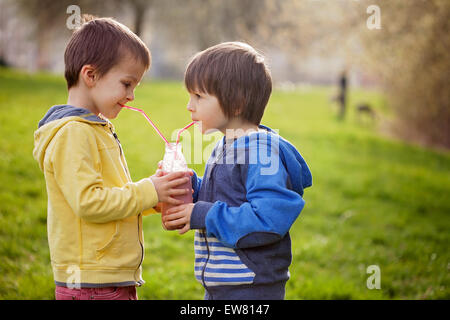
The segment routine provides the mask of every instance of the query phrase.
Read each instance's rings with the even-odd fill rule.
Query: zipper
[[[209,291],[204,278],[205,278],[205,274],[206,268],[210,258],[210,251],[208,242],[206,228],[202,233],[204,237],[207,250],[207,258],[204,265],[202,272],[202,283],[211,300],[213,299],[213,295]],[[216,167],[218,161],[223,155],[225,150],[223,148],[220,152],[220,153],[208,167],[209,173],[207,171],[206,177],[203,178],[209,179],[208,180],[208,184],[209,182],[211,188],[214,188],[213,181],[215,180],[210,179]]]
[[[111,127],[109,127],[110,131],[115,139],[118,145],[120,153],[121,159],[120,159],[122,166],[125,171],[127,175],[129,175],[128,171],[126,167],[123,163],[122,160],[123,153],[120,141],[118,138],[117,134],[113,131]]]
[[[141,249],[141,258],[137,268],[135,275],[139,270],[139,269],[141,266],[143,261],[144,253],[144,248],[140,238],[140,225],[139,223],[141,215],[140,213],[137,217],[138,231],[138,239]],[[137,282],[141,284],[141,279],[139,278]]]
[[[202,283],[206,291],[211,299],[212,299],[212,296],[208,290],[204,277],[205,270],[207,265],[209,261],[210,256],[210,252],[207,238],[206,231],[205,229],[205,231],[201,233],[204,235],[206,247],[207,249],[207,258],[204,265],[202,272]]]
[[[202,271],[201,280],[202,278],[202,283],[210,299],[213,299],[213,295],[209,291],[205,281],[205,274],[206,268],[210,258],[210,251],[208,242],[207,237],[206,228],[205,230],[201,232],[202,236],[204,237],[207,250],[207,257],[204,265]],[[210,178],[215,168],[218,161],[223,155],[225,151],[224,147],[220,151],[219,155],[215,157],[214,161],[210,164],[209,170],[209,174],[208,172],[205,173],[207,173],[205,178],[208,179],[208,183],[212,184],[212,180]]]
[[[136,274],[141,266],[143,261],[144,253],[144,248],[140,238],[140,225],[139,223],[141,215],[140,213],[137,217],[137,221],[138,239],[141,250],[141,257],[135,273],[135,277],[136,279]],[[112,129],[113,128],[109,127],[110,131],[115,139],[118,145],[121,158],[123,155],[123,153],[121,145],[117,135]],[[122,164],[122,166],[128,176],[128,171],[126,167]],[[140,277],[136,282],[142,285]],[[122,158],[120,161],[122,162]]]
[[[119,147],[120,153],[121,156],[122,154],[122,150],[121,146],[120,141],[118,138],[117,134],[113,131],[111,127],[109,127],[109,128],[117,143]]]

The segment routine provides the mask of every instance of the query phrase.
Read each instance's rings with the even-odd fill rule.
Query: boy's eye
[[[127,88],[132,84],[125,82],[121,83]]]
[[[195,96],[198,98],[202,97],[200,95],[196,93]]]

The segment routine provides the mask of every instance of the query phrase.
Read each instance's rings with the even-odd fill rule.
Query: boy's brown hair
[[[149,50],[143,41],[126,26],[110,18],[98,18],[84,14],[82,26],[74,32],[66,48],[64,57],[65,65],[65,76],[67,83],[68,89],[77,84],[81,68],[86,64],[94,65],[100,77],[104,75],[127,54],[131,54],[136,60],[141,62],[147,70],[150,66],[151,62],[151,55]]]
[[[204,92],[217,97],[224,115],[228,118],[238,117],[254,124],[259,125],[272,90],[272,82],[270,72],[264,60],[264,57],[249,45],[241,42],[226,42],[214,46],[196,54],[191,60],[188,65],[185,74],[185,85],[187,90],[192,93],[199,92]]]

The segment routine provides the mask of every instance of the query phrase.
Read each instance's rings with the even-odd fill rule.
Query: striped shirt
[[[224,246],[217,238],[208,236],[208,238],[203,230],[196,230],[194,239],[195,257],[195,274],[197,281],[206,286],[233,285],[251,284],[256,274],[244,264],[236,253],[234,249]]]

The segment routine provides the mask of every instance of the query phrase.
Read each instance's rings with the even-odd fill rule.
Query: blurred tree
[[[55,1],[49,0],[18,0],[17,4],[20,8],[20,12],[24,15],[21,18],[28,22],[33,21],[35,26],[34,31],[34,39],[36,40],[37,48],[37,69],[48,69],[50,63],[48,59],[48,51],[51,44],[51,35],[50,30],[54,28],[58,25],[65,26],[66,8],[74,1],[68,0]]]
[[[149,19],[158,40],[156,45],[164,43],[164,52],[167,59],[171,56],[171,68],[175,63],[179,69],[184,69],[187,58],[193,53],[223,41],[244,41],[267,53],[274,51],[287,54],[281,59],[292,59],[292,65],[288,71],[295,69],[300,57],[308,50],[308,41],[312,43],[310,35],[312,30],[317,29],[308,18],[311,12],[302,9],[314,8],[306,1],[264,0],[229,0],[225,1],[205,0],[167,0],[159,4]]]
[[[7,21],[8,7],[5,0],[0,0],[0,66],[5,66],[7,65],[5,49],[7,45],[7,39],[5,33]]]
[[[157,6],[158,3],[153,0],[110,0],[106,1],[93,1],[97,7],[96,9],[102,13],[98,16],[103,16],[107,15],[116,14],[130,9],[133,17],[133,21],[132,26],[130,29],[139,36],[141,37],[144,29],[146,20],[145,19],[147,11],[152,7]]]
[[[251,0],[231,0],[225,1],[203,0],[167,0],[163,6],[159,7],[161,14],[154,17],[156,24],[164,26],[165,32],[170,38],[177,43],[188,43],[197,49],[204,49],[218,42],[233,39],[245,39],[256,38],[255,34],[259,32],[265,25],[262,21],[268,21],[267,16],[270,1],[266,0],[255,1]]]
[[[391,129],[400,137],[431,145],[450,148],[450,39],[449,35],[450,27],[450,0],[415,0],[414,5],[400,1],[386,1],[379,1],[382,18],[382,29],[378,31],[362,30],[361,37],[367,52],[362,61],[371,68],[372,72],[379,74],[390,99],[391,104],[396,114],[396,118]]]
[[[144,27],[145,20],[144,20],[147,9],[151,6],[153,1],[149,0],[130,0],[126,1],[116,0],[103,1],[87,0],[61,0],[57,1],[51,0],[17,0],[17,4],[20,8],[23,18],[35,23],[34,36],[36,40],[38,50],[37,61],[37,69],[49,69],[50,64],[48,50],[50,51],[52,31],[59,30],[63,30],[63,32],[72,32],[66,28],[66,20],[68,17],[67,8],[71,5],[75,5],[79,6],[81,10],[81,14],[87,13],[99,16],[109,16],[127,9],[131,9],[134,21],[133,25],[135,34],[140,35]]]
[[[134,16],[134,27],[133,31],[139,36],[143,35],[142,34],[142,31],[144,27],[145,20],[144,20],[147,9],[152,6],[153,2],[153,0],[129,0],[129,5],[132,7]],[[123,4],[128,2],[124,1],[118,1],[118,2]]]

